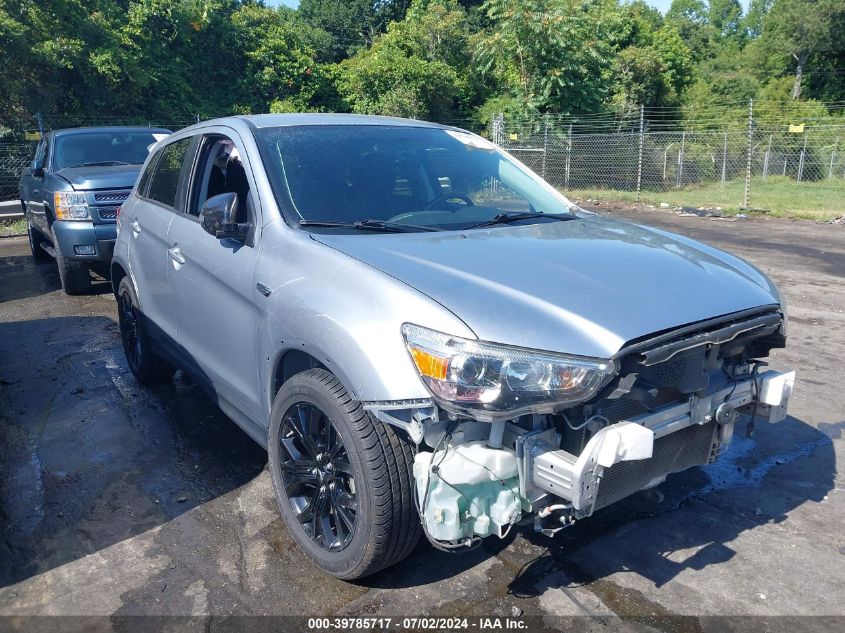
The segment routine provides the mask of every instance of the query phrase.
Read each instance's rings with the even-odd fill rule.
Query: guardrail
[[[9,220],[20,219],[24,217],[21,207],[20,202],[16,200],[12,200],[10,201],[0,202],[0,220]]]

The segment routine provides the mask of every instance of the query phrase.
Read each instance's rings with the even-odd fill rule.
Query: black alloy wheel
[[[287,410],[283,417],[279,435],[281,461],[279,467],[286,497],[299,524],[310,539],[324,549],[338,551],[345,549],[353,538],[356,529],[358,506],[356,485],[346,448],[341,437],[325,413],[311,403],[297,402]]]
[[[414,505],[413,446],[393,429],[364,410],[361,402],[353,399],[338,379],[324,368],[314,368],[295,374],[286,380],[275,396],[270,414],[267,445],[270,476],[281,515],[298,547],[323,571],[346,580],[362,578],[403,560],[415,548],[421,533],[420,521]]]
[[[143,315],[140,311],[134,289],[128,277],[124,277],[120,282],[117,293],[118,320],[122,344],[129,368],[139,382],[145,384],[169,380],[175,372],[175,368],[160,357],[152,347],[143,322]]]
[[[141,363],[142,355],[142,345],[139,333],[138,317],[136,313],[132,298],[129,292],[123,292],[118,296],[119,312],[119,318],[120,332],[124,350],[130,368],[134,374]]]

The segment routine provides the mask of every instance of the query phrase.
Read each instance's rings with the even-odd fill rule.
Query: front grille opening
[[[126,200],[129,196],[129,192],[124,191],[122,192],[103,192],[94,194],[94,198],[95,202],[121,202]]]

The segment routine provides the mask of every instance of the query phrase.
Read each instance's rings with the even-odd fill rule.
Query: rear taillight
[[[118,206],[116,210],[116,220],[118,220],[119,221],[122,205],[120,206]]]

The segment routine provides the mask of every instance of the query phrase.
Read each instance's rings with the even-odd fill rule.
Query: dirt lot
[[[621,212],[640,221],[679,231],[746,257],[773,276],[788,297],[791,342],[770,361],[774,368],[795,367],[799,376],[789,419],[775,426],[760,425],[753,439],[744,439],[741,427],[731,450],[716,465],[672,476],[662,487],[663,501],[639,494],[548,539],[526,529],[501,542],[488,540],[483,548],[465,556],[446,555],[423,543],[407,562],[357,584],[322,576],[296,549],[275,509],[264,453],[186,381],[152,390],[139,387],[128,372],[119,343],[114,302],[104,283],[95,297],[70,298],[61,293],[54,265],[34,265],[23,237],[0,241],[0,615],[62,614],[87,615],[482,615],[509,616],[552,629],[573,626],[560,616],[593,616],[577,622],[580,629],[725,630],[725,621],[710,621],[706,615],[845,616],[845,492],[843,488],[845,409],[845,226],[758,219],[728,222],[656,212]],[[845,619],[768,620],[769,630],[842,627]],[[0,619],[0,629],[32,626],[33,620]],[[732,620],[729,628],[759,628],[759,619]],[[102,628],[122,628],[122,618],[97,619]],[[182,624],[212,629],[202,617]]]

